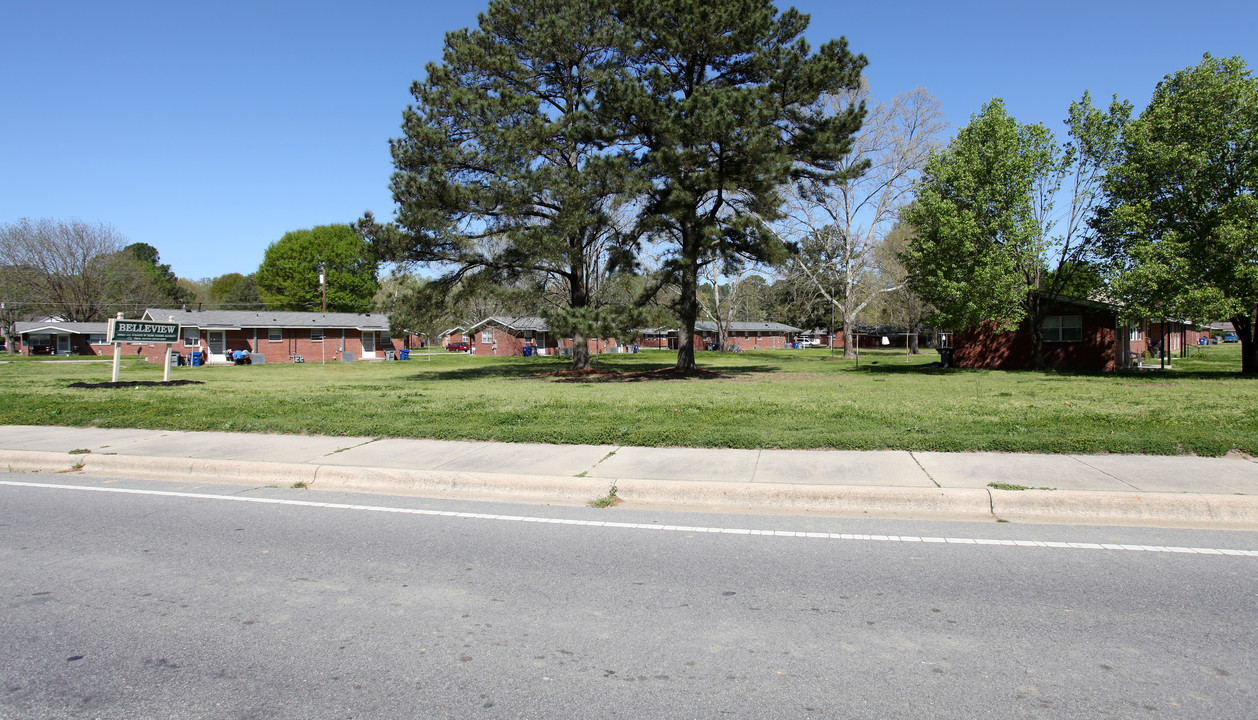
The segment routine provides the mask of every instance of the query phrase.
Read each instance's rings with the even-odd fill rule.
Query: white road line
[[[199,493],[6,481],[0,481],[0,485],[6,486],[184,498],[374,512],[381,512],[468,519],[542,523],[618,529],[664,531],[687,533],[712,533],[856,541],[967,545],[988,545],[1050,549],[1072,549],[1189,554],[1258,558],[1258,550],[1133,545],[1125,544],[972,538],[902,536],[748,529],[647,524],[522,516],[510,516],[482,513],[431,510],[240,496],[229,496]]]

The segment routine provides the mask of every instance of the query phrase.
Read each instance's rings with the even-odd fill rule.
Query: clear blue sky
[[[484,5],[474,2],[126,2],[43,2],[0,3],[0,223],[27,217],[75,218],[110,224],[130,241],[152,244],[180,276],[194,279],[255,270],[267,246],[291,230],[356,219],[366,210],[391,219],[389,138],[397,136],[411,81],[422,78],[426,62],[439,60],[444,32],[472,24]],[[1099,104],[1115,93],[1143,109],[1156,83],[1166,74],[1199,62],[1202,54],[1243,56],[1252,69],[1258,65],[1258,2],[1251,0],[1188,3],[1160,0],[1035,3],[958,1],[843,3],[802,0],[795,6],[813,17],[808,36],[816,44],[841,35],[870,61],[867,74],[879,98],[922,86],[939,98],[954,130],[991,97],[1003,96],[1011,113],[1022,122],[1043,122],[1058,131],[1070,101],[1089,89]]]

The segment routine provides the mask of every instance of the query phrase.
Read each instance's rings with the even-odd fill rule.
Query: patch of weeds
[[[70,471],[78,471],[83,470],[84,464],[81,460],[70,467]]]
[[[583,478],[587,476],[587,471],[581,471],[581,472],[574,475],[574,477],[581,478]]]
[[[989,482],[987,487],[1000,490],[1014,491],[1037,490],[1044,490],[1051,491],[1057,489],[1050,487],[1032,487],[1009,483]]]
[[[605,508],[613,506],[620,502],[617,496],[617,486],[612,484],[607,495],[593,500],[588,503],[590,507],[597,508]]]
[[[1022,491],[1031,489],[1027,486],[1020,485],[1016,484],[995,482],[989,482],[988,487],[1001,490],[1014,491]]]
[[[1008,523],[1011,522],[1007,520],[1002,518],[996,518],[996,522],[999,523]]]
[[[90,449],[75,449],[67,452],[68,454],[75,455],[79,455],[91,453]]]
[[[297,481],[292,484],[290,488],[297,489],[306,489],[308,486],[305,481]]]

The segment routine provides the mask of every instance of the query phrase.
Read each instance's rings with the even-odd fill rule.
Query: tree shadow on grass
[[[923,364],[896,364],[874,361],[867,364],[863,362],[859,368],[853,368],[850,372],[896,375],[945,375],[996,372],[1019,373],[1036,376],[1042,379],[1067,381],[1073,378],[1100,378],[1134,382],[1153,385],[1168,384],[1186,380],[1214,380],[1221,381],[1254,379],[1258,377],[1234,371],[1188,370],[1141,370],[1129,369],[1109,371],[1059,370],[1036,371],[1029,369],[1000,370],[989,368],[943,368],[939,362]]]
[[[590,384],[594,383],[726,379],[773,372],[778,369],[769,365],[747,365],[715,369],[700,368],[694,371],[679,371],[672,366],[646,361],[639,362],[618,360],[613,367],[604,366],[584,371],[571,371],[569,362],[560,363],[528,361],[497,364],[479,367],[444,370],[432,373],[409,376],[408,379],[415,381],[442,380],[517,379],[550,382],[581,383]]]

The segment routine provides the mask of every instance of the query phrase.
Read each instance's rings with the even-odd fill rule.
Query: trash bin
[[[940,355],[940,362],[942,367],[947,368],[952,367],[952,357],[954,348],[950,347],[940,347],[936,349]]]
[[[193,351],[191,354],[191,365],[194,367],[198,367],[202,365],[202,352],[198,351]]]
[[[385,350],[385,359],[388,361],[393,361],[395,358],[395,351],[391,350]]]
[[[639,344],[634,342],[633,347],[633,354],[637,354],[639,351]]]
[[[523,357],[532,357],[534,348],[530,346],[525,346],[523,349]]]
[[[399,350],[400,354],[399,359],[403,361],[409,360],[409,348],[403,348]]]

